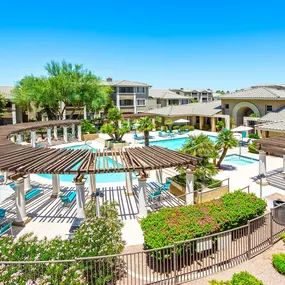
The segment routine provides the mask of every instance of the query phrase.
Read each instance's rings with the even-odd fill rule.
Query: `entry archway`
[[[260,112],[258,108],[253,104],[249,102],[241,102],[237,104],[236,104],[234,108],[233,107],[232,115],[237,125],[242,125],[243,123],[243,119],[244,117],[248,117],[253,113],[260,117]]]

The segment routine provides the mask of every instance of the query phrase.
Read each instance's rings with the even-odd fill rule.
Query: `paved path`
[[[265,285],[280,285],[285,284],[285,277],[277,272],[273,267],[271,262],[272,254],[281,252],[285,253],[285,246],[282,240],[275,244],[275,245],[264,252],[258,255],[252,259],[230,269],[221,272],[217,274],[211,275],[204,278],[189,282],[183,284],[188,285],[208,285],[210,280],[230,280],[233,274],[243,271],[247,271],[259,279],[263,281]]]

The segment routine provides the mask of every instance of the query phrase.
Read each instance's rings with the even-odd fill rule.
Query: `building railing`
[[[174,243],[173,245],[161,248],[127,253],[104,256],[80,258],[72,260],[46,261],[24,261],[14,262],[0,261],[0,267],[18,269],[26,276],[33,280],[35,280],[43,275],[46,269],[49,268],[48,275],[55,280],[61,280],[62,276],[60,275],[63,270],[70,270],[75,267],[83,272],[86,279],[87,284],[95,285],[110,284],[123,285],[134,284],[138,285],[157,284],[179,284],[210,275],[237,265],[251,258],[269,248],[280,239],[280,235],[285,232],[285,205],[280,205],[264,215],[250,221],[246,224],[237,228],[203,237]],[[54,270],[50,270],[55,266],[61,266],[62,270]]]

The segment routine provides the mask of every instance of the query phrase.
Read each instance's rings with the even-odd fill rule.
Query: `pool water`
[[[162,140],[154,141],[150,142],[150,145],[153,145],[167,148],[173,150],[178,150],[182,148],[185,143],[190,139],[184,137],[182,138],[177,138]],[[216,138],[217,137],[208,135],[208,136],[214,143],[216,140]]]
[[[258,160],[256,159],[244,156],[240,156],[235,154],[231,155],[228,155],[224,158],[223,163],[228,163],[241,166],[250,165],[258,162]]]

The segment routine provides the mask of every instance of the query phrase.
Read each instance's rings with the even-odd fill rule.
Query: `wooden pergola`
[[[257,149],[271,154],[280,156],[281,155],[285,155],[285,136],[276,136],[272,137],[261,139],[255,141]]]

